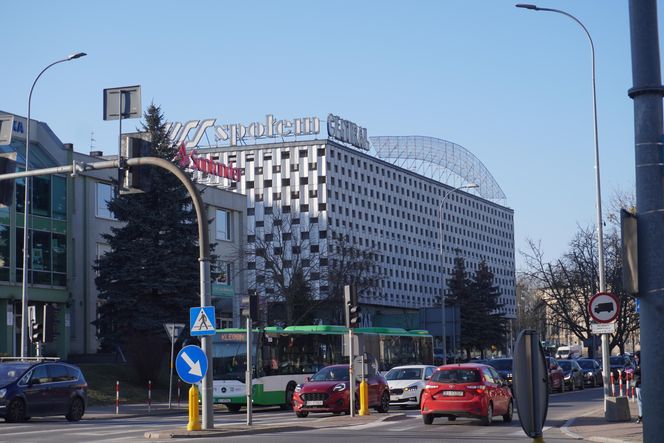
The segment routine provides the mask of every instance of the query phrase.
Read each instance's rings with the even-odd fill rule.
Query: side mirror
[[[310,378],[312,377],[308,376],[306,378],[305,376],[305,381],[308,382],[312,379]]]

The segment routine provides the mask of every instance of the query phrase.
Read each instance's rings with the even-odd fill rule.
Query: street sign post
[[[208,306],[204,307],[194,307],[190,308],[190,335],[193,336],[214,335],[216,331],[215,324],[215,308],[212,306]]]
[[[544,423],[546,419],[548,408],[548,370],[543,350],[537,332],[532,330],[522,330],[518,336],[514,346],[513,373],[513,385],[514,395],[519,413],[519,420],[524,431],[529,437],[538,438],[542,437]]]
[[[176,369],[179,376],[185,383],[194,384],[200,382],[206,374],[208,367],[208,360],[204,352],[200,347],[193,345],[189,345],[182,348],[178,354],[176,360]]]
[[[174,344],[177,339],[184,329],[186,325],[178,323],[164,323],[164,327],[168,335],[171,342],[171,351],[169,363],[170,367],[169,376],[169,409],[171,409],[172,401],[172,384],[174,361]]]

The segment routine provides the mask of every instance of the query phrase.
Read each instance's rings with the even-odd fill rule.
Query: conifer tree
[[[152,166],[147,168],[152,187],[149,192],[115,196],[107,206],[121,224],[102,236],[110,247],[109,252],[99,257],[95,265],[98,275],[95,281],[99,292],[100,303],[97,323],[102,346],[113,348],[120,346],[126,351],[140,378],[155,378],[164,355],[163,348],[169,343],[162,324],[174,322],[186,323],[190,307],[199,305],[199,270],[198,235],[196,217],[189,194],[178,178],[164,169]],[[176,164],[177,147],[168,138],[161,109],[153,104],[145,111],[143,127],[151,143],[151,156],[166,159]]]

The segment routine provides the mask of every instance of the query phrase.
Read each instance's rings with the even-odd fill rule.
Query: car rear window
[[[437,382],[463,383],[468,382],[477,382],[481,381],[480,372],[476,369],[454,368],[456,369],[443,369],[434,373],[431,380]]]

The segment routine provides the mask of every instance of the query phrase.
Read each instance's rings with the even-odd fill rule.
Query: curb
[[[582,436],[573,432],[569,429],[572,426],[576,419],[572,418],[565,422],[560,428],[561,432],[562,432],[569,437],[572,438],[579,440],[583,440]]]
[[[151,431],[145,432],[144,437],[148,439],[189,438],[201,438],[218,437],[242,435],[251,435],[278,432],[293,432],[319,429],[343,427],[387,421],[396,421],[406,419],[406,415],[402,413],[392,415],[388,414],[385,416],[379,417],[375,420],[362,420],[362,422],[354,423],[348,421],[355,420],[347,416],[344,420],[329,421],[329,417],[318,418],[308,424],[287,425],[287,426],[276,424],[247,426],[249,425],[229,425],[211,430],[191,431],[184,429],[179,429],[163,431]]]

